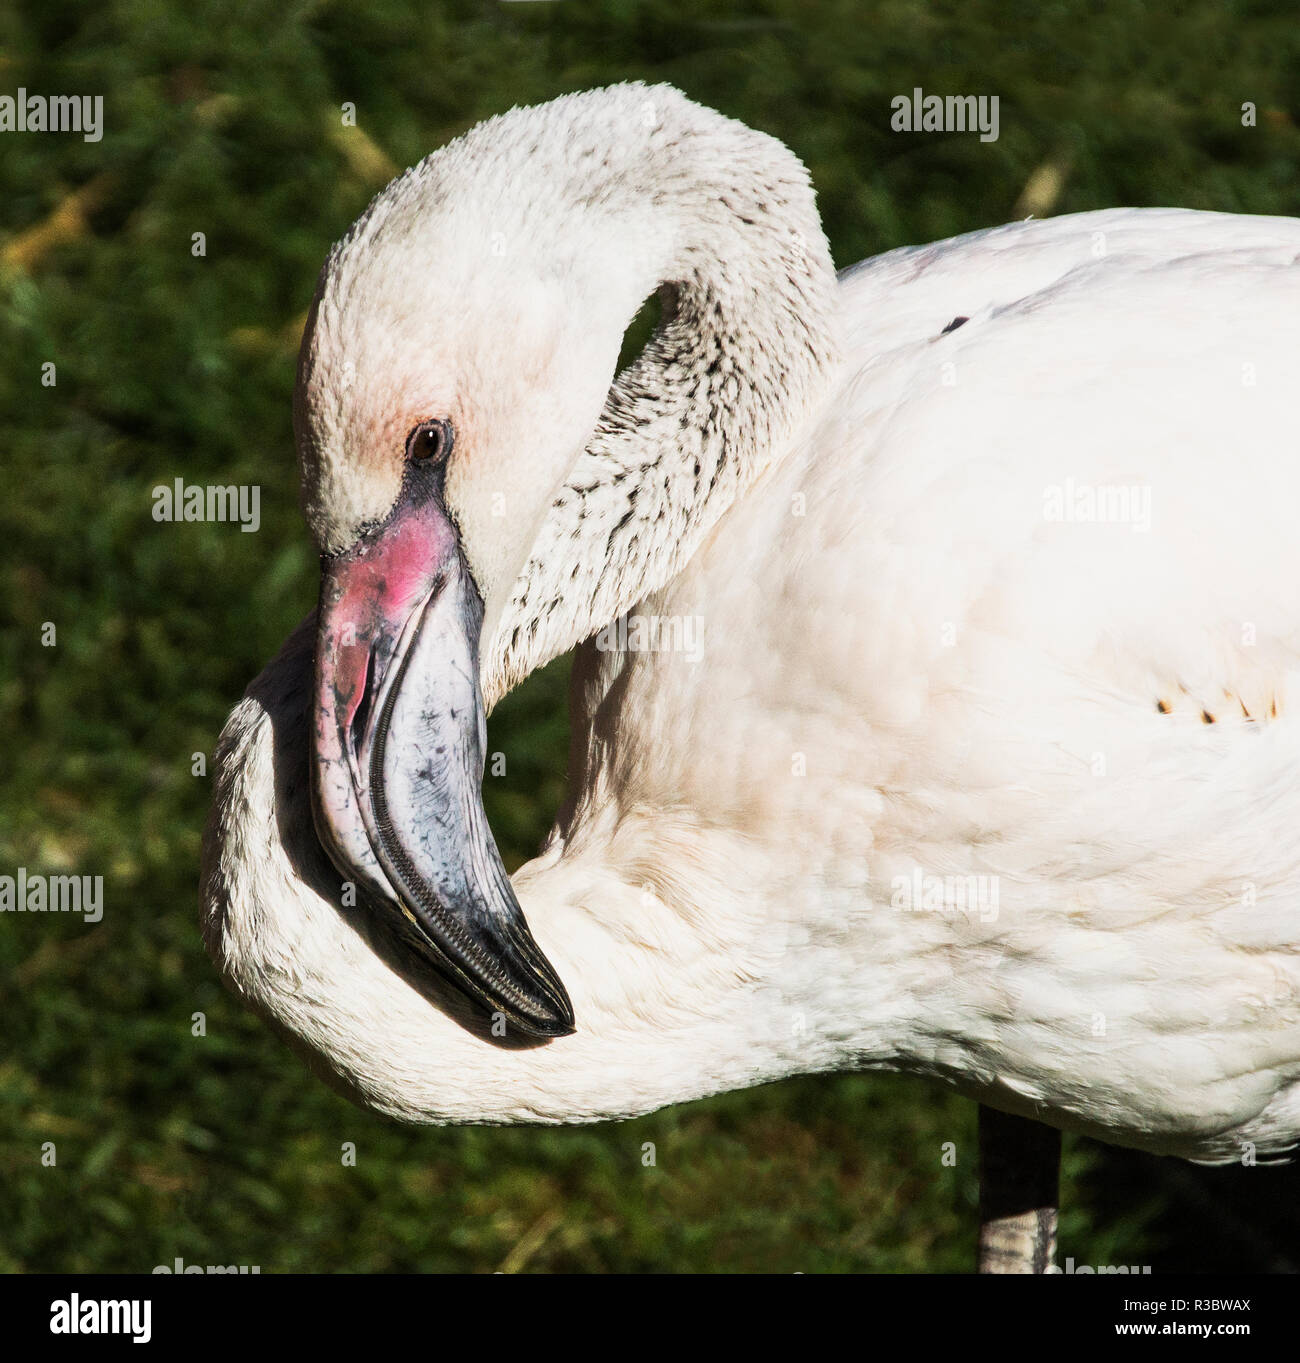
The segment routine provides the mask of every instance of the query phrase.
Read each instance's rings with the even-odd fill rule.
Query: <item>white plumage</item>
[[[572,98],[488,123],[389,189],[329,263],[304,361],[299,419],[312,528],[331,550],[393,502],[374,442],[407,389],[447,398],[464,422],[447,476],[448,501],[487,606],[482,674],[488,699],[577,639],[572,793],[545,850],[512,879],[530,927],[570,991],[578,1031],[540,1046],[504,1046],[466,1025],[468,1008],[451,989],[415,985],[350,906],[313,832],[308,780],[312,629],[305,623],[237,707],[223,736],[216,806],[205,849],[205,939],[233,985],[362,1101],[407,1121],[597,1121],[800,1072],[880,1065],[930,1076],[985,1102],[1120,1143],[1212,1162],[1280,1152],[1300,1135],[1300,723],[1292,710],[1300,652],[1300,453],[1295,412],[1300,351],[1300,222],[1169,210],[1114,210],[1012,225],[866,261],[834,279],[798,163],[782,148],[663,89],[631,86]],[[679,310],[633,384],[604,404],[620,333],[644,295],[675,282]],[[700,653],[600,650],[590,637],[626,614],[698,625]],[[655,406],[654,380],[675,383],[680,403]],[[953,908],[963,885],[983,896],[973,912]],[[808,337],[791,335],[800,300],[807,301]],[[917,885],[948,901],[916,906]]]

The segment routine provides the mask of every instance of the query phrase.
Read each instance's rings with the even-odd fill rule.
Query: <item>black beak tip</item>
[[[548,996],[544,1001],[539,999],[537,1008],[526,1017],[515,1017],[515,1023],[521,1029],[540,1038],[551,1039],[572,1035],[577,1031],[572,1005],[566,993],[562,992],[557,996],[548,992]]]

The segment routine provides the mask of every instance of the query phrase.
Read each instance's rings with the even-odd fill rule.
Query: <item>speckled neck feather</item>
[[[483,655],[484,690],[490,705],[533,670],[624,613],[676,573],[731,504],[770,462],[816,401],[837,358],[835,274],[806,172],[795,156],[773,139],[691,103],[670,87],[629,86],[615,112],[627,118],[626,131],[610,130],[608,92],[572,97],[600,109],[600,121],[575,120],[575,129],[600,142],[576,157],[590,172],[572,185],[575,209],[636,218],[640,228],[631,265],[640,281],[631,294],[641,299],[659,287],[663,306],[660,326],[639,358],[617,378],[589,445],[555,496]]]

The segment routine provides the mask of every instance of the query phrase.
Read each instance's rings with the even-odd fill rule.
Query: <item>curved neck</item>
[[[489,706],[532,671],[610,623],[676,574],[729,507],[793,440],[823,391],[838,356],[835,274],[802,163],[779,142],[684,101],[670,134],[652,143],[639,174],[617,178],[600,210],[624,230],[626,249],[611,259],[622,277],[609,283],[623,299],[633,297],[624,325],[657,285],[664,303],[662,323],[639,359],[617,378],[589,443],[555,493],[508,598],[498,613],[489,609],[482,666],[484,695]]]

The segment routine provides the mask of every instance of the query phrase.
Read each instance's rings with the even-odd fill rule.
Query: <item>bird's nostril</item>
[[[363,679],[361,696],[352,718],[349,736],[355,758],[360,758],[360,750],[371,706],[373,673],[374,667],[374,650],[371,649],[367,657],[366,667]]]

